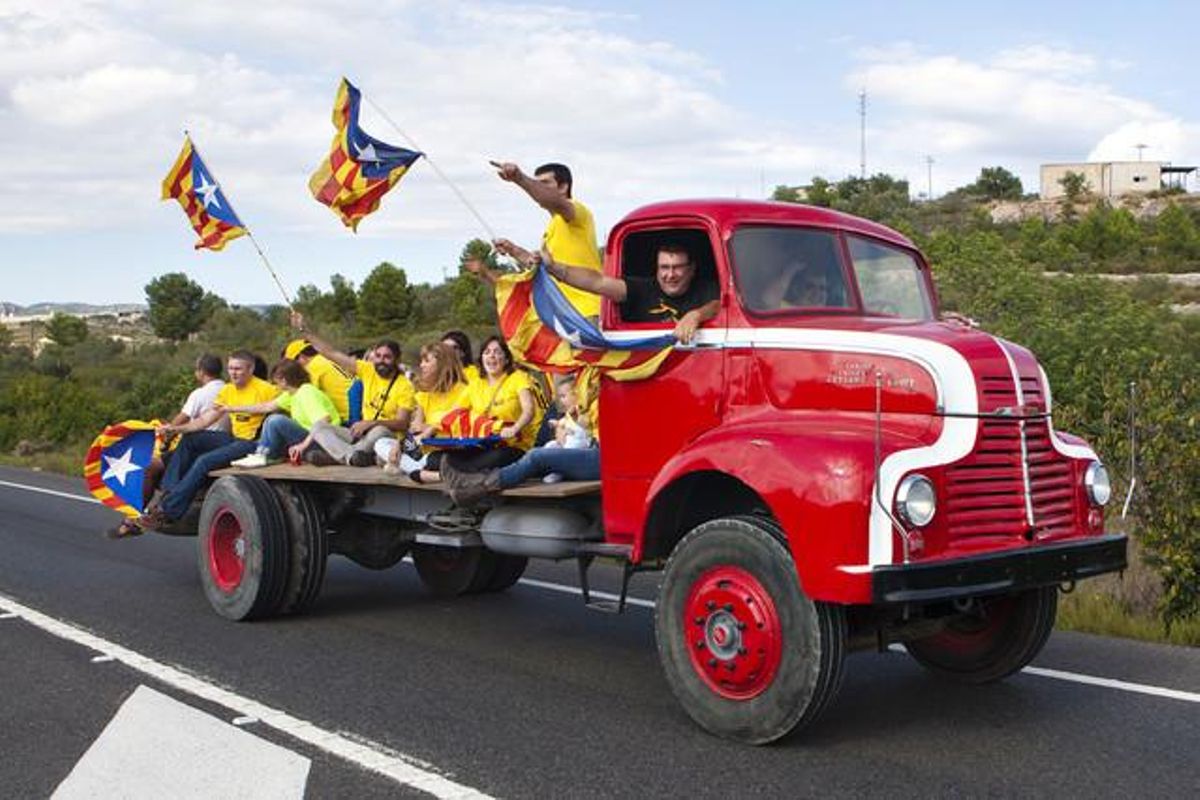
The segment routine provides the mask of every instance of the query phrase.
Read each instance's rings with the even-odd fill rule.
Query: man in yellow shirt
[[[313,428],[313,438],[335,462],[357,466],[370,466],[375,464],[374,446],[376,441],[394,434],[402,436],[407,431],[415,403],[413,385],[400,371],[401,346],[391,339],[382,340],[367,351],[369,360],[356,359],[339,350],[307,328],[302,314],[294,311],[291,317],[292,327],[303,334],[316,350],[345,372],[356,376],[363,384],[362,418],[347,429],[318,422]],[[321,451],[311,447],[306,453],[316,463],[321,463]]]
[[[226,366],[229,380],[216,396],[214,407],[181,425],[163,425],[158,431],[163,434],[184,434],[179,445],[172,455],[162,482],[163,495],[158,507],[134,521],[140,528],[157,528],[184,516],[196,494],[204,484],[210,471],[229,465],[232,461],[254,452],[263,414],[227,412],[230,406],[253,405],[275,399],[280,390],[272,384],[254,376],[255,355],[240,349],[229,355]],[[231,422],[231,432],[205,429],[227,416]]]
[[[326,357],[317,352],[309,341],[302,339],[297,339],[288,343],[281,357],[298,361],[305,369],[312,384],[331,399],[341,420],[348,420],[350,416],[348,392],[353,378]]]
[[[558,163],[543,164],[536,169],[532,178],[525,174],[517,164],[509,162],[491,162],[497,169],[499,177],[520,187],[540,206],[551,215],[543,236],[542,247],[548,250],[554,260],[602,272],[602,264],[597,244],[594,217],[587,206],[572,197],[573,178],[569,167]],[[558,283],[568,301],[586,317],[598,317],[600,310],[600,298],[564,283]],[[524,263],[528,262],[529,252],[505,239],[498,239],[494,244],[497,250]]]

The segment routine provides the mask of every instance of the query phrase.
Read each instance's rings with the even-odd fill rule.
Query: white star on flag
[[[102,475],[102,480],[107,480],[115,477],[121,486],[125,486],[126,475],[144,468],[142,466],[132,463],[133,452],[131,447],[118,458],[103,456],[108,468]]]
[[[197,187],[195,191],[202,196],[203,204],[206,208],[213,205],[220,209],[221,206],[216,194],[218,190],[217,184],[208,182],[208,177],[202,174],[201,177],[201,185]]]
[[[556,334],[576,348],[582,348],[583,346],[580,332],[578,330],[568,333],[558,317],[556,315],[553,319],[553,328]]]
[[[379,162],[380,160],[372,143],[368,143],[367,145],[359,150],[358,161]]]

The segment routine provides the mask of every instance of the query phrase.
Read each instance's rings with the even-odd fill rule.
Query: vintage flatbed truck
[[[659,654],[670,687],[690,717],[716,735],[751,743],[767,743],[811,723],[836,695],[847,650],[902,643],[916,660],[936,673],[967,682],[998,681],[1035,658],[1052,630],[1060,587],[1126,566],[1126,536],[1105,531],[1104,507],[1111,493],[1105,468],[1085,441],[1054,429],[1050,384],[1032,353],[962,322],[940,321],[931,270],[910,241],[883,226],[832,211],[791,204],[715,200],[668,202],[633,211],[610,234],[604,271],[616,276],[653,275],[655,251],[665,241],[685,243],[701,279],[719,284],[722,309],[689,346],[678,346],[649,380],[601,383],[601,481],[517,487],[476,510],[455,509],[443,492],[371,469],[277,466],[251,471],[221,470],[205,496],[198,525],[200,574],[208,598],[219,613],[236,620],[300,612],[317,599],[328,554],[342,554],[372,569],[392,566],[409,552],[427,588],[442,595],[501,590],[517,582],[529,558],[576,559],[587,592],[587,569],[597,557],[621,565],[625,580],[636,570],[665,570],[654,616]],[[600,322],[611,337],[639,336],[655,326],[621,320],[618,307],[605,301]]]

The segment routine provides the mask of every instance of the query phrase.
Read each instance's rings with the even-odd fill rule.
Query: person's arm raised
[[[306,340],[310,342],[317,351],[333,362],[348,375],[353,376],[357,373],[357,364],[356,359],[341,351],[319,336],[305,325],[304,317],[300,312],[292,311],[290,320],[292,328],[302,334]]]
[[[491,165],[497,169],[498,176],[503,180],[514,183],[524,190],[535,202],[549,213],[561,215],[567,222],[574,222],[575,208],[573,201],[558,192],[555,188],[541,182],[525,174],[516,163],[489,161]]]

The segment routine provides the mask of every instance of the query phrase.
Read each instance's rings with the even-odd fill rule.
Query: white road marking
[[[1114,689],[1129,692],[1200,703],[1200,693],[1196,693],[1082,674],[1039,667],[1028,666],[1020,671],[1036,676],[1076,683]],[[887,647],[890,652],[907,655],[907,651],[901,644],[892,644]]]
[[[305,743],[397,782],[440,798],[466,798],[489,800],[488,795],[431,771],[414,765],[410,759],[373,742],[359,742],[230,691],[180,669],[157,661],[52,617],[0,594],[0,610],[16,614],[32,625],[61,638],[113,657],[131,668],[184,692],[225,707],[243,716],[254,716],[264,724]]]
[[[582,597],[582,590],[578,587],[543,581],[535,579],[521,578],[518,583],[534,587]],[[632,597],[626,597],[626,604],[652,609],[657,605],[653,601]],[[595,590],[590,590],[590,597],[614,601],[619,601],[619,595]]]
[[[232,725],[240,727],[261,722],[258,718],[251,716],[238,716],[231,721]]]
[[[1196,693],[1082,674],[1036,667],[1026,667],[1023,672],[1042,677],[1140,694],[1200,703],[1200,693]],[[519,583],[533,587],[578,596],[582,596],[582,590],[574,586],[527,578],[520,578]],[[37,491],[83,501],[96,502],[94,498],[68,494],[0,480],[0,486]],[[657,605],[652,601],[628,596],[626,601],[629,605],[653,609]],[[615,594],[593,590],[590,595],[602,599],[616,601],[620,597]],[[894,652],[907,653],[901,645],[892,645],[888,648]],[[11,618],[12,615],[0,615],[0,619]],[[412,561],[407,556],[405,561]]]
[[[115,660],[114,656],[108,655],[99,655],[95,656],[91,659],[91,663],[105,663],[110,662]]]
[[[143,685],[130,696],[51,796],[56,800],[120,796],[133,797],[208,798],[218,796],[268,800],[275,798],[304,798],[311,759],[229,725],[219,719]]]
[[[15,619],[19,618],[19,615],[12,613],[4,613],[0,615],[0,620]]]
[[[99,501],[89,495],[82,495],[48,489],[0,480],[0,486],[1,486],[50,495],[99,505]]]
[[[1195,703],[1200,703],[1200,693],[1190,692],[1087,675],[1051,669],[1029,666],[1021,671],[1038,676],[1096,686]]]

